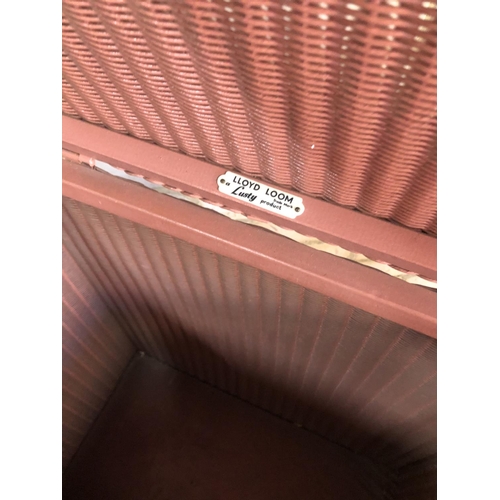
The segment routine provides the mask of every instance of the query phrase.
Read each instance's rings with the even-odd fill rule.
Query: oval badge
[[[227,171],[226,173],[218,177],[218,187],[219,191],[241,201],[246,202],[263,209],[293,219],[305,212],[302,198],[298,196],[267,185],[261,182],[247,178],[239,174]]]

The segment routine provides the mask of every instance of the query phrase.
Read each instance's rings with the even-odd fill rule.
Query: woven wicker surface
[[[63,113],[176,150],[318,197],[436,235],[436,5],[430,2],[389,0],[345,2],[244,1],[194,0],[182,2],[63,0]]]

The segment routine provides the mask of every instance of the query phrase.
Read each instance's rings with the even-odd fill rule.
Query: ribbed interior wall
[[[368,457],[395,471],[404,473],[402,486],[410,493],[415,485],[422,489],[422,476],[435,489],[436,419],[436,340],[271,275],[87,205],[63,197],[63,244],[67,262],[79,267],[80,281],[93,290],[100,309],[93,307],[88,316],[94,318],[102,310],[113,326],[106,335],[120,328],[124,338],[131,338],[135,348],[215,386]],[[108,377],[108,363],[116,375],[122,365],[114,359],[129,359],[130,346],[118,342],[112,350],[100,349],[84,355],[97,357],[101,377]],[[120,348],[119,357],[113,350]]]
[[[417,0],[339,1],[191,0],[174,2],[109,0],[63,0],[63,30],[62,67],[63,113],[191,155],[306,193],[436,235],[436,3]]]
[[[113,316],[113,309],[109,308],[105,296],[99,295],[86,277],[89,271],[81,262],[76,263],[73,257],[63,245],[62,324],[62,364],[63,368],[62,407],[63,424],[62,431],[62,445],[63,469],[67,466],[92,424],[100,413],[123,371],[136,350],[133,344],[123,333],[122,329]]]

